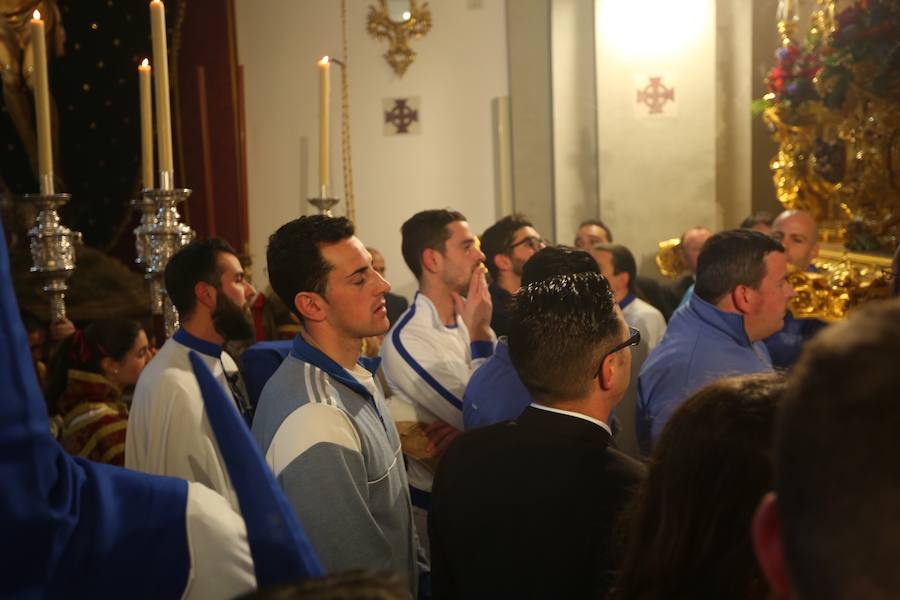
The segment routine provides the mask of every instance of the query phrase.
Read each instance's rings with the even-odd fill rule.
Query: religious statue
[[[56,0],[0,0],[0,79],[2,83],[4,103],[26,152],[36,179],[38,175],[37,139],[35,128],[33,93],[34,59],[29,27],[33,12],[38,10],[46,24],[49,51],[60,57],[64,54],[65,33]],[[60,178],[58,151],[58,119],[55,103],[51,100],[51,122],[55,177]]]

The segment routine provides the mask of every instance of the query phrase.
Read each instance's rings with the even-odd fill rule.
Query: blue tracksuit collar
[[[632,293],[628,293],[622,300],[619,304],[620,310],[624,310],[635,300],[636,296]]]
[[[742,346],[749,347],[753,346],[749,339],[744,326],[744,315],[724,311],[693,294],[688,303],[688,311],[692,312],[698,318],[709,326],[727,335]]]
[[[201,339],[189,333],[183,328],[179,328],[173,336],[173,339],[183,345],[207,356],[217,359],[221,358],[222,348],[220,345]]]
[[[367,388],[360,383],[344,368],[322,352],[305,341],[299,333],[293,340],[291,355],[295,358],[313,365],[321,369],[330,376],[360,395],[374,402],[374,398]],[[359,357],[358,364],[374,375],[381,361],[380,357]]]

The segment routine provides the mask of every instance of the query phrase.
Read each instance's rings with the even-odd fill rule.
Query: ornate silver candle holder
[[[43,291],[50,296],[50,322],[66,319],[65,295],[68,279],[75,270],[75,245],[83,243],[81,233],[61,225],[57,209],[68,202],[71,197],[69,194],[52,194],[52,186],[42,186],[42,191],[47,190],[51,193],[25,194],[23,199],[34,204],[38,211],[34,226],[29,230],[28,235],[33,264],[31,272],[39,274],[43,282]]]
[[[314,198],[309,198],[308,202],[314,206],[319,210],[319,214],[330,216],[333,216],[330,209],[340,201],[338,198],[324,197],[318,197]]]
[[[144,189],[140,198],[131,201],[131,206],[141,212],[141,220],[139,226],[134,229],[136,256],[135,263],[145,268],[150,261],[150,235],[152,230],[156,223],[157,207],[155,200],[147,194],[154,190]]]
[[[165,293],[163,279],[165,268],[169,260],[175,253],[194,239],[195,233],[190,227],[180,222],[180,216],[177,209],[178,204],[187,199],[191,193],[191,189],[153,189],[144,191],[144,197],[152,203],[156,211],[153,223],[147,223],[147,229],[140,232],[147,234],[146,240],[147,244],[146,262],[143,262],[146,277],[150,285],[152,314],[164,316],[166,334],[169,338],[179,326],[177,311],[168,299]],[[136,237],[141,227],[135,229]],[[136,238],[136,247],[141,242]]]

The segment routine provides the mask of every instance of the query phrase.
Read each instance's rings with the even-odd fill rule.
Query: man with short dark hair
[[[498,340],[494,353],[472,376],[465,390],[463,401],[463,414],[465,431],[516,418],[528,407],[532,399],[510,361],[507,339],[503,337]],[[550,246],[539,251],[523,267],[522,284],[526,285],[560,275],[587,272],[599,273],[598,264],[589,253],[561,246]]]
[[[900,485],[894,460],[900,453],[900,405],[897,401],[900,379],[900,303],[892,300],[858,308],[844,322],[828,327],[807,345],[795,367],[779,408],[774,447],[774,491],[766,496],[758,507],[752,528],[756,556],[774,597],[823,600],[887,599],[900,597],[900,572],[897,568],[897,557],[900,552]]]
[[[661,312],[636,296],[636,262],[631,252],[625,246],[616,244],[598,244],[592,249],[591,254],[599,264],[601,272],[607,280],[629,326],[639,329],[642,334],[642,340],[651,351],[662,338],[666,328],[666,322]]]
[[[247,280],[235,250],[224,240],[214,238],[204,241],[195,241],[181,249],[169,260],[164,273],[166,292],[180,315],[181,327],[163,346],[141,374],[136,386],[130,411],[125,446],[125,467],[154,474],[174,476],[201,483],[220,493],[239,511],[236,497],[205,413],[199,387],[188,357],[190,351],[195,350],[235,403],[245,418],[249,419],[249,408],[237,368],[233,360],[223,349],[224,342],[249,338],[254,333],[248,307],[256,291]]]
[[[630,375],[631,346],[640,342],[639,333],[628,328],[603,277],[594,272],[559,276],[525,286],[515,296],[509,339],[511,361],[534,400],[518,419],[467,432],[449,447],[436,476],[429,527],[432,543],[433,598],[604,598],[613,566],[610,554],[611,526],[643,474],[641,465],[612,448],[608,417],[626,390]]]
[[[491,327],[497,336],[505,336],[508,331],[508,307],[513,295],[521,285],[523,267],[533,255],[546,245],[527,217],[521,214],[513,214],[502,218],[486,230],[481,237],[481,248],[485,256],[485,262],[492,279],[489,289],[492,300],[493,308]]]
[[[415,517],[420,534],[424,538],[434,466],[450,442],[463,428],[462,407],[463,392],[473,372],[493,353],[495,337],[490,327],[492,308],[482,262],[485,258],[464,216],[456,211],[439,209],[419,212],[402,224],[402,250],[405,261],[418,280],[419,289],[409,309],[391,329],[382,344],[383,372],[392,391],[391,410],[403,438]]]
[[[707,240],[698,258],[696,284],[693,295],[685,306],[674,315],[662,341],[647,359],[639,376],[637,410],[637,437],[642,451],[646,456],[671,414],[693,391],[715,379],[728,375],[772,371],[771,361],[762,340],[782,327],[788,301],[796,294],[786,279],[787,263],[783,247],[769,236],[752,230],[737,229],[717,233]]]
[[[389,328],[384,297],[390,286],[373,268],[371,256],[354,233],[353,224],[344,217],[305,216],[283,225],[270,237],[266,255],[271,287],[302,323],[301,333],[295,337],[291,351],[263,388],[251,430],[328,572],[364,569],[395,574],[402,578],[415,597],[418,584],[417,550],[406,475],[400,457],[400,441],[375,373],[379,360],[359,357],[363,338],[384,334]]]

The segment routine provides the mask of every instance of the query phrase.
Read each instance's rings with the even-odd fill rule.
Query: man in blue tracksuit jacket
[[[762,340],[782,328],[788,301],[795,293],[786,279],[787,261],[782,244],[761,233],[750,230],[731,230],[715,234],[704,245],[698,260],[697,279],[694,294],[687,304],[675,313],[662,340],[644,363],[639,377],[636,423],[638,442],[642,452],[647,455],[674,411],[697,389],[721,377],[773,370],[771,360]]]

